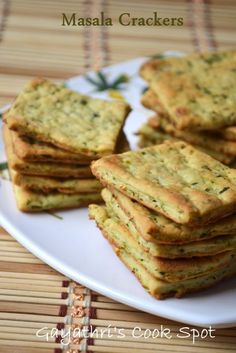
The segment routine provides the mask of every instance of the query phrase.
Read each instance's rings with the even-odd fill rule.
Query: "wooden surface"
[[[152,55],[167,50],[179,50],[188,52],[235,48],[236,40],[235,32],[236,26],[236,4],[234,0],[185,0],[164,0],[160,1],[152,0],[120,0],[67,0],[0,0],[0,106],[12,101],[27,80],[35,76],[43,76],[56,80],[63,80],[91,69],[98,69],[107,65],[145,55]],[[203,352],[209,353],[236,352],[236,329],[217,330],[215,339],[198,340],[193,346],[191,339],[177,339],[176,333],[182,325],[178,323],[149,315],[127,307],[95,293],[69,280],[38,260],[1,229],[0,234],[0,353],[16,353],[107,352],[111,353],[162,352]],[[61,12],[78,13],[82,16],[94,16],[102,11],[115,20],[121,12],[131,12],[134,17],[150,17],[153,11],[157,11],[160,17],[184,17],[184,27],[122,27],[114,20],[114,27],[69,27],[65,28],[61,26]],[[111,338],[85,339],[80,342],[74,341],[71,346],[61,350],[60,344],[53,338],[48,342],[43,339],[37,338],[35,334],[38,329],[47,326],[49,331],[54,327],[69,328],[69,324],[82,326],[86,322],[101,329],[110,325],[125,329],[125,339]],[[159,328],[161,324],[171,329],[175,338],[168,340],[164,338],[152,339],[133,339],[131,333],[135,326],[152,329]]]

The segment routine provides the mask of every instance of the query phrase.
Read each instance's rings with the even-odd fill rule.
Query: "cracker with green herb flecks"
[[[14,192],[18,209],[24,212],[40,212],[48,210],[53,210],[73,208],[82,207],[86,206],[93,202],[100,202],[101,198],[100,193],[86,193],[68,194],[57,192],[45,194],[24,189],[16,185],[13,185]]]
[[[139,136],[139,140],[138,144],[141,148],[155,145],[160,144],[166,141],[171,140],[183,140],[188,142],[192,144],[196,148],[223,163],[229,165],[234,161],[236,156],[227,154],[222,151],[220,151],[224,149],[217,147],[215,150],[205,146],[208,143],[202,143],[202,145],[198,144],[198,140],[201,143],[202,138],[194,139],[193,134],[188,134],[187,131],[182,131],[178,130],[178,133],[171,133],[164,131],[161,126],[156,127],[159,123],[160,119],[158,118],[154,117],[149,119],[147,123],[145,124],[138,130],[137,135]],[[187,135],[186,140],[182,135]]]
[[[3,132],[5,147],[10,168],[22,174],[31,175],[43,176],[54,177],[58,177],[67,179],[70,178],[82,178],[80,179],[88,178],[92,178],[91,168],[87,165],[83,166],[84,165],[65,164],[59,163],[40,163],[26,162],[18,158],[14,150],[12,141],[11,132],[5,123],[3,127]]]
[[[110,213],[110,209],[106,208],[103,206],[99,206],[96,211],[99,212],[104,213],[105,219],[101,225],[99,226],[105,228],[109,233],[112,240],[118,248],[125,248],[130,255],[134,257],[139,261],[141,261],[143,265],[154,277],[166,280],[167,281],[173,282],[189,278],[193,278],[205,273],[209,272],[218,267],[230,262],[232,257],[233,252],[229,251],[225,251],[219,254],[212,256],[208,256],[193,258],[181,258],[173,259],[157,257],[153,256],[142,247],[130,231],[118,218],[114,217],[113,212]]]
[[[168,218],[147,208],[138,202],[131,199],[122,193],[112,187],[111,190],[105,189],[102,190],[102,196],[107,205],[111,205],[111,207],[117,206],[116,209],[120,209],[119,213],[126,216],[131,222],[141,237],[148,241],[159,244],[184,244],[193,242],[193,246],[199,241],[213,238],[221,236],[234,235],[236,234],[236,215],[231,215],[220,220],[216,223],[195,228],[175,223]]]
[[[229,51],[216,53],[196,54],[180,58],[165,58],[161,60],[151,60],[143,65],[140,72],[144,79],[148,80],[151,88],[159,98],[161,102],[167,111],[172,122],[177,129],[187,129],[192,128],[202,130],[220,129],[224,127],[236,125],[236,51]]]
[[[104,236],[111,244],[118,257],[126,264],[139,280],[145,289],[152,295],[159,299],[163,299],[172,296],[180,297],[188,293],[210,287],[224,278],[231,276],[236,273],[236,264],[234,254],[226,253],[226,257],[231,256],[231,261],[227,259],[225,263],[209,272],[205,274],[205,273],[193,278],[186,278],[183,272],[181,277],[181,271],[175,271],[175,262],[177,268],[183,268],[186,263],[176,260],[170,266],[171,260],[157,260],[150,264],[149,257],[145,256],[142,251],[137,250],[136,245],[133,241],[132,237],[125,231],[123,227],[109,218],[105,208],[97,205],[89,205],[89,215],[91,219],[95,219],[97,225],[101,230]],[[219,262],[224,261],[223,259],[225,255],[220,255],[221,260]],[[171,280],[175,280],[175,282],[168,282],[165,278]],[[161,273],[161,268],[168,273]],[[200,260],[200,262],[206,262],[206,260]],[[188,265],[185,270],[189,270]],[[196,266],[194,263],[192,269]],[[195,273],[198,271],[195,267]],[[176,281],[177,277],[180,280]],[[171,275],[171,269],[173,272]]]
[[[235,127],[230,127],[216,131],[216,130],[209,132],[204,131],[182,130],[177,129],[170,121],[170,117],[167,111],[161,103],[157,95],[156,95],[150,90],[146,92],[142,99],[142,103],[147,107],[157,112],[157,116],[150,119],[149,120],[148,124],[153,128],[161,129],[162,131],[175,137],[183,140],[192,144],[201,146],[214,152],[219,153],[219,157],[222,153],[225,157],[229,156],[236,157],[236,143],[232,138],[235,131]],[[225,161],[222,158],[216,158],[223,162]]]
[[[212,222],[221,217],[234,213],[236,204],[236,170],[230,168],[224,165],[188,144],[183,142],[170,142],[136,151],[127,152],[122,154],[104,157],[99,160],[92,163],[92,172],[99,179],[103,185],[112,187],[117,189],[131,198],[143,204],[147,207],[166,216],[176,223],[198,225]]]
[[[186,258],[212,256],[228,251],[233,251],[236,247],[236,234],[232,233],[229,235],[218,235],[214,239],[210,233],[207,238],[200,228],[199,233],[204,236],[202,241],[200,236],[198,241],[197,236],[197,230],[193,229],[192,230],[195,235],[192,239],[190,235],[187,239],[187,232],[183,229],[183,237],[180,231],[177,230],[179,224],[172,224],[172,228],[167,226],[163,231],[163,233],[156,233],[148,234],[147,229],[148,225],[150,226],[151,220],[147,224],[147,216],[145,219],[145,215],[138,215],[139,219],[137,221],[137,212],[135,222],[132,218],[133,214],[129,213],[124,210],[119,202],[115,197],[110,195],[108,190],[104,189],[102,192],[102,197],[105,202],[107,211],[110,217],[116,219],[126,227],[132,236],[138,243],[142,249],[142,251],[148,252],[151,256],[171,259]],[[158,226],[158,231],[160,229],[164,222],[160,223]],[[142,225],[146,232],[139,230]],[[206,232],[210,229],[205,228]]]
[[[148,89],[143,95],[141,98],[141,103],[147,108],[156,112],[159,118],[163,120],[164,119],[171,125],[172,129],[176,129],[170,122],[170,118],[168,113],[166,109],[164,107],[157,95],[150,89]],[[213,136],[218,139],[221,139],[221,143],[225,143],[227,141],[236,141],[236,126],[228,126],[230,127],[223,128],[219,130],[214,130]],[[208,135],[205,132],[204,134],[206,137],[206,144]],[[155,127],[160,126],[160,124],[156,122]],[[183,134],[184,132],[185,131],[181,131]],[[186,130],[187,134],[188,130]],[[180,132],[180,131],[179,129],[178,132]]]
[[[76,153],[69,152],[55,146],[45,143],[40,142],[33,139],[25,136],[21,136],[15,131],[11,130],[11,133],[13,141],[14,150],[18,158],[24,161],[31,162],[48,162],[68,164],[78,164],[83,165],[90,164],[93,158]],[[130,150],[129,144],[127,139],[123,131],[122,131],[117,141],[116,151],[114,152],[119,153],[124,152]]]
[[[11,173],[13,183],[19,186],[24,189],[33,191],[38,192],[48,193],[57,192],[68,194],[85,193],[97,193],[101,191],[101,185],[98,180],[94,179],[79,179],[73,178],[67,179],[57,178],[53,178],[38,176],[26,175],[13,171]]]
[[[97,158],[114,152],[120,132],[122,129],[126,118],[131,109],[126,103],[119,101],[107,101],[86,96],[80,94],[60,85],[56,85],[43,79],[34,79],[27,84],[7,113],[4,115],[4,119],[7,123],[9,128],[18,131],[21,135],[25,135],[33,138],[37,140],[52,144],[68,151],[81,154],[85,156]]]

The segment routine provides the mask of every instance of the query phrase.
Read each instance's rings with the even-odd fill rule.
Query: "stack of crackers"
[[[171,296],[180,297],[187,293],[210,287],[224,278],[231,276],[236,273],[236,170],[228,167],[191,145],[181,141],[169,141],[162,144],[138,150],[102,158],[92,163],[92,172],[105,187],[101,193],[106,205],[89,205],[90,218],[94,219],[104,235],[112,245],[116,253],[137,277],[145,288],[154,296],[159,299]]]
[[[145,147],[163,142],[170,139],[179,139],[187,142],[202,150],[225,164],[234,165],[236,160],[236,51],[230,51],[219,53],[196,54],[180,58],[172,57],[148,61],[142,66],[140,71],[141,75],[149,84],[148,90],[144,94],[141,100],[142,104],[156,113],[139,131],[140,139],[139,143],[140,147]]]
[[[100,199],[101,186],[91,173],[90,166],[91,161],[110,154],[129,150],[128,143],[123,132],[123,126],[130,109],[128,105],[122,102],[114,101],[106,101],[85,96],[72,91],[61,85],[56,85],[43,79],[35,79],[28,83],[4,117],[4,123],[3,132],[9,168],[13,184],[18,207],[21,211],[39,211],[83,206]]]

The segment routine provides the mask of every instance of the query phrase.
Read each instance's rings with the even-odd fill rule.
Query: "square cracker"
[[[113,188],[111,190],[105,189],[102,190],[102,196],[107,205],[117,205],[121,210],[119,213],[125,214],[127,219],[133,224],[139,234],[147,241],[159,244],[170,244],[174,245],[190,243],[191,242],[193,246],[197,245],[197,242],[221,236],[234,235],[236,234],[236,216],[232,215],[223,219],[216,223],[196,228],[189,227],[185,225],[177,224],[168,218],[147,208],[136,201],[134,201],[122,193]],[[227,241],[227,236],[225,240]]]
[[[26,190],[16,185],[13,185],[14,192],[18,208],[22,211],[27,212],[41,212],[47,210],[66,209],[70,208],[74,208],[86,206],[93,202],[100,202],[101,198],[100,193],[92,193],[70,194],[66,194],[58,192],[46,194],[36,192],[32,191]]]
[[[60,162],[68,164],[88,164],[91,162],[91,158],[75,153],[69,152],[55,146],[45,143],[40,142],[33,139],[25,136],[21,136],[15,131],[11,130],[12,139],[15,152],[19,159],[29,162]]]
[[[58,178],[53,178],[38,176],[26,175],[16,172],[12,170],[11,173],[12,182],[17,185],[24,189],[33,191],[38,192],[48,193],[57,192],[68,194],[85,193],[97,193],[101,191],[101,185],[98,180],[94,179],[80,179],[72,178],[68,179]]]
[[[235,232],[231,235],[222,235],[212,238],[213,234],[209,234],[209,238],[203,239],[197,240],[196,232],[193,228],[196,237],[192,237],[195,241],[191,241],[191,237],[189,235],[189,242],[180,235],[182,234],[175,229],[178,226],[174,223],[173,227],[169,229],[172,234],[168,234],[168,226],[165,228],[166,233],[157,234],[157,233],[150,235],[139,230],[143,225],[146,231],[148,226],[147,220],[143,215],[139,213],[138,217],[143,219],[137,221],[135,224],[131,217],[134,214],[126,212],[115,197],[106,189],[104,189],[101,194],[106,205],[106,209],[110,217],[123,225],[142,248],[142,250],[155,257],[159,257],[169,259],[190,258],[194,257],[199,258],[204,258],[210,256],[218,257],[218,255],[227,251],[234,251],[236,244],[236,237]],[[166,223],[162,222],[158,227],[160,231],[161,226],[165,227]],[[172,243],[168,243],[168,241],[173,241]],[[203,238],[205,235],[202,231]],[[205,229],[206,233],[209,229]],[[180,241],[186,241],[183,243]],[[173,234],[175,230],[177,231]]]
[[[230,168],[220,163],[204,153],[185,143],[180,142],[167,142],[163,144],[136,151],[127,152],[122,154],[105,157],[97,161],[92,163],[92,173],[106,186],[111,186],[119,190],[131,198],[160,213],[171,219],[176,223],[197,225],[211,222],[215,220],[219,217],[223,217],[234,212],[236,204],[236,170]]]
[[[160,123],[163,119],[155,116],[149,119],[147,123],[145,124],[138,130],[137,135],[139,135],[139,148],[147,147],[159,144],[169,140],[183,140],[192,144],[193,146],[221,162],[230,165],[235,160],[235,156],[224,153],[225,145],[222,149],[222,145],[218,145],[214,142],[208,144],[206,139],[200,136],[200,134],[195,138],[196,133],[188,133],[188,131],[179,130],[175,133],[165,131],[162,124]],[[214,145],[217,148],[213,149]]]
[[[109,232],[111,241],[119,248],[125,248],[129,254],[138,260],[141,260],[144,267],[155,277],[171,282],[176,282],[184,279],[193,278],[203,274],[208,273],[217,268],[225,265],[231,261],[233,253],[228,251],[212,256],[199,257],[195,258],[184,258],[172,259],[156,257],[152,256],[149,252],[143,250],[143,248],[125,225],[116,218],[103,206],[96,207],[97,211],[103,213],[105,218],[103,222],[103,227]]]
[[[95,219],[97,225],[101,230],[104,236],[111,244],[116,254],[127,266],[139,280],[142,285],[150,294],[159,299],[162,299],[173,296],[177,297],[181,297],[185,294],[207,288],[218,282],[224,278],[232,276],[236,273],[236,267],[235,256],[233,256],[231,261],[225,265],[212,271],[209,273],[199,276],[195,278],[185,279],[175,282],[167,282],[152,275],[143,264],[142,259],[138,259],[130,254],[123,245],[121,248],[114,237],[114,230],[109,221],[107,222],[107,218],[106,211],[101,207],[97,205],[89,205],[89,215],[91,219]],[[122,236],[123,231],[123,227],[118,227],[115,232],[117,237]]]
[[[20,134],[29,136],[37,140],[49,143],[69,151],[92,157],[98,157],[110,154],[114,152],[118,137],[127,116],[130,111],[130,107],[126,103],[118,101],[107,101],[86,96],[80,94],[62,86],[56,85],[43,79],[35,79],[29,82],[20,94],[10,109],[4,116],[9,128],[18,131]]]
[[[40,163],[26,162],[18,158],[14,150],[12,138],[12,132],[8,128],[6,124],[4,124],[3,129],[3,134],[5,147],[9,165],[11,169],[15,170],[20,173],[28,175],[33,175],[53,177],[68,178],[79,178],[83,179],[92,177],[91,168],[87,165],[83,166],[83,165],[66,164],[58,163]]]
[[[11,130],[12,139],[15,153],[19,159],[29,162],[48,162],[70,164],[78,164],[83,165],[90,164],[94,158],[86,156],[76,153],[69,152],[50,144],[40,142],[33,139],[25,136],[21,136],[15,131]],[[121,131],[120,136],[117,142],[116,153],[121,153],[130,150],[128,141],[123,131]]]
[[[159,60],[153,60],[144,64],[140,71],[143,78],[148,80],[151,88],[159,97],[160,100],[169,114],[170,118],[175,126],[180,129],[194,128],[203,130],[218,129],[236,124],[236,102],[235,98],[236,90],[236,51],[228,51],[230,52],[198,54],[181,58],[167,58]]]
[[[229,156],[236,156],[236,141],[234,141],[234,133],[236,137],[236,127],[233,126],[219,130],[209,132],[205,131],[181,130],[177,129],[171,122],[169,114],[160,101],[157,95],[149,89],[142,98],[142,102],[144,106],[157,112],[156,118],[150,119],[149,124],[150,126],[160,128],[165,132],[192,144],[198,145],[209,149],[218,153],[222,153]]]

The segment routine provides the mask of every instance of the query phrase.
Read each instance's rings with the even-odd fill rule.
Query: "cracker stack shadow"
[[[102,195],[105,205],[89,205],[89,216],[96,221],[97,225],[113,247],[117,254],[138,278],[144,287],[154,296],[159,299],[171,296],[179,297],[191,292],[210,287],[224,278],[234,275],[236,271],[236,217],[235,213],[236,199],[236,170],[229,168],[206,154],[183,142],[175,141],[170,141],[163,144],[135,151],[127,152],[119,155],[104,157],[97,161],[92,163],[92,172],[104,186]]]
[[[101,157],[113,153],[126,151],[130,148],[123,132],[123,126],[130,109],[128,105],[122,102],[114,101],[114,102],[91,98],[72,91],[61,85],[56,85],[43,79],[36,79],[28,83],[4,117],[3,133],[8,162],[18,208],[23,211],[34,212],[46,210],[78,207],[87,205],[92,202],[101,200],[100,192],[101,186],[91,173],[90,162]]]

